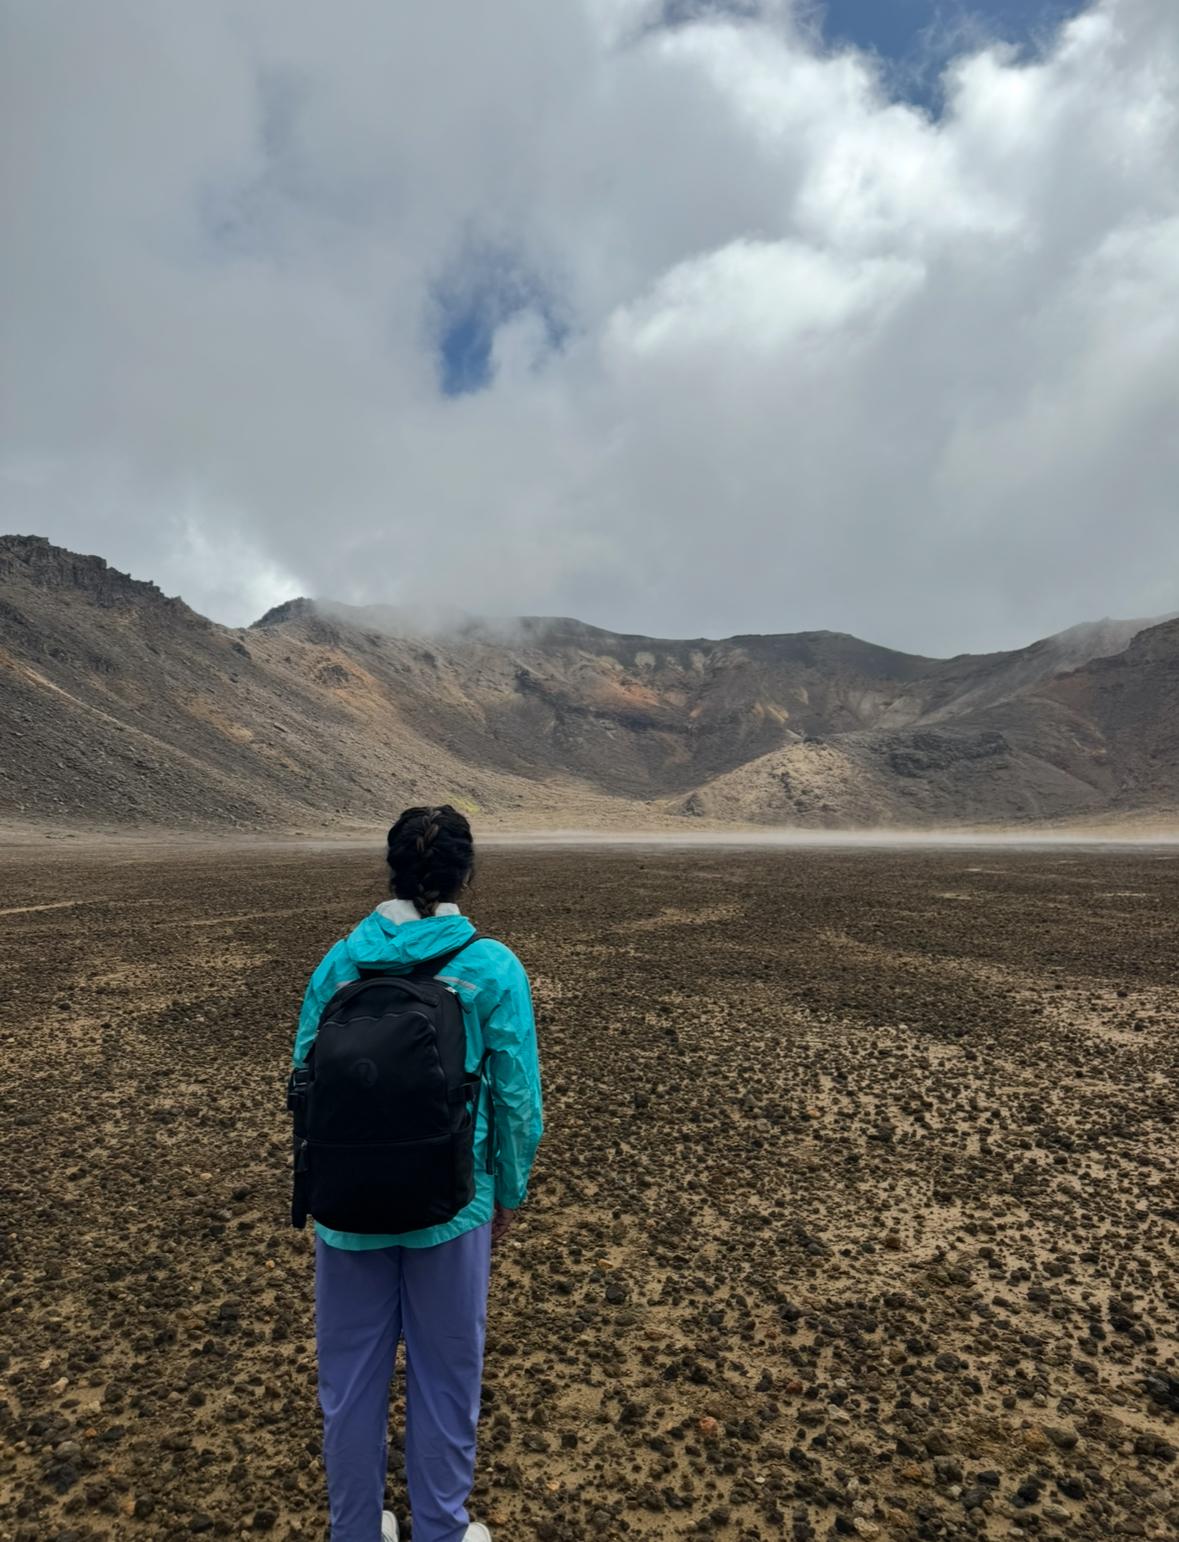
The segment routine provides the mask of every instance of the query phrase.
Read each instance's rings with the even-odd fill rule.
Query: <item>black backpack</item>
[[[422,962],[403,975],[371,969],[337,991],[325,1006],[307,1063],[291,1073],[287,1104],[294,1117],[294,1192],[291,1224],[302,1230],[309,1214],[329,1229],[368,1234],[400,1234],[448,1222],[475,1198],[473,1136],[487,1056],[474,1077],[466,1072],[466,1033],[458,994],[433,976],[480,937],[477,933],[459,947]],[[487,1170],[493,1170],[494,1142],[489,1126]]]

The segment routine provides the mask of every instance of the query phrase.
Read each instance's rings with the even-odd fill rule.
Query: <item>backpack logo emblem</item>
[[[379,1079],[379,1071],[375,1062],[367,1058],[360,1058],[353,1062],[350,1068],[350,1077],[366,1088],[374,1087]]]

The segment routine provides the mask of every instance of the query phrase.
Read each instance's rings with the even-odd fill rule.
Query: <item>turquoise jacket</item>
[[[439,975],[460,997],[467,1029],[467,1071],[476,1075],[486,1048],[494,1112],[495,1155],[494,1173],[487,1172],[487,1097],[480,1099],[475,1136],[476,1195],[450,1223],[402,1235],[369,1235],[334,1231],[316,1224],[317,1234],[334,1247],[359,1250],[391,1246],[428,1247],[452,1239],[491,1220],[495,1203],[514,1209],[524,1201],[534,1155],[544,1129],[537,1045],[529,982],[523,966],[507,946],[485,938],[461,953]],[[324,1006],[340,987],[359,978],[359,970],[377,967],[405,968],[455,947],[476,932],[469,919],[456,913],[398,922],[376,910],[330,950],[313,973],[305,993],[292,1058],[294,1066],[303,1065],[315,1038]]]

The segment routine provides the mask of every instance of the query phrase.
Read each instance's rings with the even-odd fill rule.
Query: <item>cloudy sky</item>
[[[1016,645],[1083,619],[1179,609],[1179,7],[1174,0],[711,0],[497,0],[497,4],[394,5],[385,0],[0,0],[4,156],[2,526],[99,553],[221,620],[239,624],[295,592],[348,600],[438,600],[480,611],[562,613],[622,629],[677,636],[830,628],[933,654]]]

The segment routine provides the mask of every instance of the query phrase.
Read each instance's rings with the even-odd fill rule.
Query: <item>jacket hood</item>
[[[407,968],[460,946],[475,934],[476,928],[469,919],[461,915],[433,916],[398,924],[374,910],[359,923],[346,940],[348,953],[359,968],[366,969],[383,966]]]

